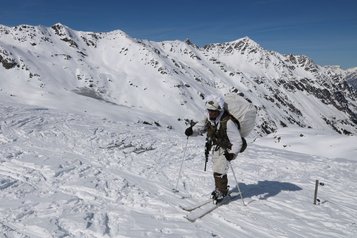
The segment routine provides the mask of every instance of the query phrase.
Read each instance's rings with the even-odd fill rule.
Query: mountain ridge
[[[283,55],[277,52],[265,50],[248,36],[231,42],[209,44],[202,47],[197,46],[189,40],[183,41],[169,41],[157,42],[133,38],[119,30],[102,33],[77,31],[59,23],[50,27],[22,25],[14,27],[0,26],[0,93],[4,96],[10,96],[24,102],[34,104],[58,107],[58,103],[45,102],[51,97],[54,102],[56,97],[73,97],[72,93],[132,109],[154,113],[153,118],[160,115],[180,121],[193,119],[197,120],[204,113],[202,107],[204,96],[213,93],[224,94],[230,92],[241,93],[258,107],[258,118],[255,136],[269,134],[281,127],[294,126],[331,129],[342,134],[357,134],[357,114],[356,91],[353,87],[355,69],[345,70],[335,66],[319,66],[306,56],[300,55]],[[22,87],[26,87],[28,92],[19,92]]]

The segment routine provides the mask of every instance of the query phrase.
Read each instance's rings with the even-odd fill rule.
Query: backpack
[[[242,137],[247,137],[254,127],[257,113],[257,111],[256,107],[241,96],[237,94],[231,93],[224,95],[225,106],[225,110],[226,110],[230,113],[232,117],[236,119],[239,123],[238,127]]]

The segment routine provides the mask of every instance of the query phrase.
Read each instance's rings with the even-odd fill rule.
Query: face
[[[221,111],[215,110],[208,110],[209,119],[212,120],[214,120],[219,116],[220,112]]]

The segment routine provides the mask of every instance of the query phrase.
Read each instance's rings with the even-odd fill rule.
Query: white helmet
[[[214,110],[223,111],[224,109],[224,99],[222,97],[215,95],[211,95],[207,96],[205,105],[207,110]]]

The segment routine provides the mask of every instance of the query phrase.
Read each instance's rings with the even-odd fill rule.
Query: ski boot
[[[216,190],[211,193],[211,197],[213,200],[214,204],[216,204],[222,201],[228,194],[229,188],[227,175],[225,174],[214,173],[215,186],[216,188],[214,189]]]
[[[214,204],[217,204],[221,202],[228,194],[228,190],[224,191],[226,192],[221,192],[221,191],[217,189],[215,190],[211,193],[211,196],[210,196],[213,201]]]

